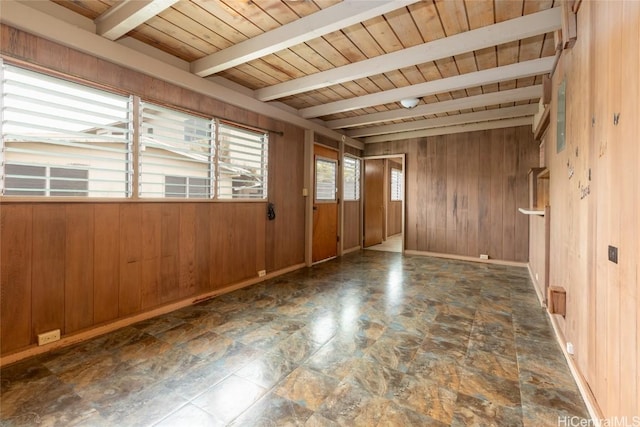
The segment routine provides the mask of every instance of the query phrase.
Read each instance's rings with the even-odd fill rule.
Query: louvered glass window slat
[[[2,63],[1,91],[2,97],[2,181],[0,186],[3,195],[81,197],[131,197],[132,158],[132,98]]]

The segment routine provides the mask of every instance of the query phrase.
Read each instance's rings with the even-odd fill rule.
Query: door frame
[[[402,242],[401,253],[404,254],[406,245],[405,237],[406,237],[405,227],[406,215],[406,184],[407,180],[406,167],[406,153],[400,153],[396,154],[381,155],[367,156],[362,156],[363,165],[365,160],[384,159],[401,159],[402,171],[402,197],[401,220],[401,228]],[[361,236],[363,236],[364,230],[364,223],[365,219],[364,214],[364,209],[361,209]],[[361,186],[361,194],[364,195],[367,182],[363,175],[363,180]],[[387,210],[387,201],[385,197],[384,204],[385,202],[385,216],[384,220],[386,225],[388,215]],[[364,200],[362,200],[362,204],[364,205]],[[385,236],[386,232],[382,235]],[[385,172],[386,174],[386,167]]]

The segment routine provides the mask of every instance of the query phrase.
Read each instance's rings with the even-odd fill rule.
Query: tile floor
[[[370,251],[361,251],[116,331],[83,343],[5,367],[1,374],[1,421],[3,426],[34,425],[73,426],[215,426],[222,425],[263,426],[299,425],[312,426],[468,426],[558,426],[558,416],[587,417],[587,412],[524,269]]]

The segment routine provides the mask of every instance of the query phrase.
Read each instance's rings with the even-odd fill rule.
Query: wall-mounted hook
[[[619,121],[620,113],[615,113],[613,119],[613,123],[614,125],[618,125]]]
[[[594,127],[596,123],[596,119],[595,116],[592,116],[591,122],[591,126]]]

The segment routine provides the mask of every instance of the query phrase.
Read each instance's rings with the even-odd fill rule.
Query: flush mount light
[[[413,108],[417,106],[420,100],[417,98],[406,98],[408,99],[404,99],[400,100],[400,104],[405,108],[409,109]]]

